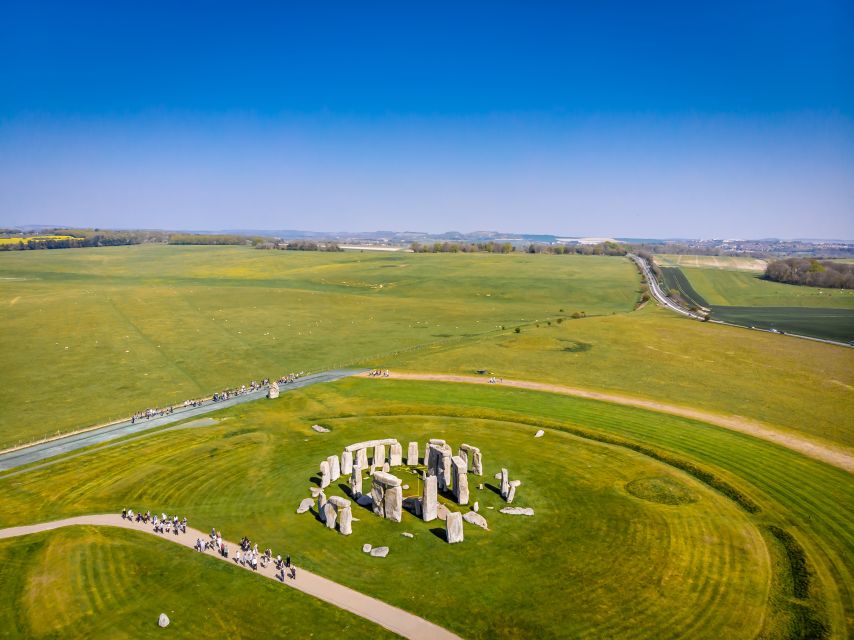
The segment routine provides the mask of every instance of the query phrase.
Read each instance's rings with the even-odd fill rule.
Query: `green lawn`
[[[220,527],[232,540],[245,534],[292,556],[302,565],[444,625],[470,638],[518,637],[747,638],[796,638],[799,632],[828,628],[843,638],[852,615],[852,559],[854,552],[854,489],[849,474],[768,443],[692,421],[586,400],[497,387],[353,379],[284,395],[282,399],[227,409],[216,426],[163,432],[28,472],[0,475],[0,526],[132,506],[186,514],[197,528]],[[432,531],[439,523],[426,524],[407,514],[398,526],[359,509],[351,538],[326,530],[309,514],[295,515],[295,507],[308,491],[320,460],[352,441],[381,436],[423,442],[430,436],[480,445],[484,453],[486,489],[472,491],[491,527],[486,532],[467,526],[464,544],[449,546]],[[771,524],[793,535],[808,559],[811,578],[806,597],[793,597],[791,568],[780,545],[768,533]],[[522,482],[516,504],[535,508],[534,518],[516,518],[495,513],[502,502],[490,488],[493,473],[504,465]],[[700,466],[760,509],[753,514],[690,472],[686,463]],[[363,543],[390,546],[390,557],[379,561],[360,552]],[[648,500],[664,486],[680,497],[674,505]],[[333,429],[320,435],[309,428],[317,422]],[[410,476],[408,494],[417,492],[417,478]],[[548,430],[544,439],[532,438],[537,427]]]
[[[74,527],[0,542],[0,584],[3,594],[3,605],[0,609],[0,636],[7,638],[161,638],[165,636],[187,638],[290,637],[339,638],[343,635],[351,637],[390,638],[398,637],[382,628],[290,588],[272,582],[146,534],[108,528]],[[159,614],[166,613],[171,620],[167,631],[158,627]]]
[[[461,340],[529,321],[581,311],[596,315],[630,311],[637,299],[638,279],[633,265],[619,257],[500,255],[436,255],[262,251],[244,247],[149,246],[0,253],[0,446],[129,415],[136,410],[178,402],[267,376],[276,377],[293,371],[325,369],[422,344]]]

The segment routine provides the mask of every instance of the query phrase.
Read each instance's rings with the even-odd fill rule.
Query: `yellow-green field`
[[[669,254],[655,254],[655,261],[662,266],[695,267],[704,268],[747,271],[752,272],[764,272],[768,261],[759,258],[724,256],[685,255]]]

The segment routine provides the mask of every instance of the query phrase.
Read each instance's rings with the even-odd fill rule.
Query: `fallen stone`
[[[301,501],[299,506],[297,510],[297,514],[301,514],[309,511],[314,504],[314,500],[311,498],[306,498]]]
[[[535,435],[534,437],[537,438],[539,438],[543,436],[544,434],[544,430],[538,430]]]
[[[518,480],[513,480],[509,483],[511,487],[517,487],[522,485],[522,481],[517,479]]]
[[[459,512],[449,512],[445,520],[446,524],[446,541],[451,544],[462,542],[464,538],[463,525],[463,515]]]
[[[377,547],[370,550],[370,555],[374,557],[383,557],[383,558],[387,556],[389,552],[389,547],[384,546],[382,547]]]
[[[501,472],[499,472],[494,475],[494,477],[495,479],[500,480],[502,476]]]
[[[408,484],[404,484],[403,486],[402,484],[402,489],[406,490],[410,488]]]
[[[163,628],[167,627],[170,623],[170,619],[169,618],[165,613],[161,613],[159,617],[158,622],[159,627]]]
[[[320,425],[315,424],[310,428],[316,432],[321,433],[327,433],[331,430],[327,428]]]
[[[501,509],[500,508],[500,512],[508,515],[518,515],[533,516],[535,511],[532,508],[514,507],[505,507]]]
[[[463,515],[463,519],[467,522],[476,526],[483,528],[484,530],[488,529],[487,521],[483,516],[478,513],[474,512],[468,512]]]
[[[362,551],[365,553],[370,553],[372,549],[372,545],[370,544],[364,544],[362,548]]]
[[[475,512],[478,512],[479,510],[479,502],[477,501],[476,500],[472,506],[472,510]]]
[[[414,538],[414,534],[413,534],[409,532],[403,532],[401,535],[404,537],[410,538]]]

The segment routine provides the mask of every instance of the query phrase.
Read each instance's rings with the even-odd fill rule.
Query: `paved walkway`
[[[684,406],[669,404],[616,393],[597,392],[585,389],[553,384],[528,381],[505,379],[494,386],[512,387],[553,393],[597,400],[669,414],[691,419],[747,434],[785,447],[812,458],[854,473],[854,457],[850,452],[838,447],[823,444],[738,416],[717,414]],[[392,372],[391,379],[450,382],[474,384],[489,384],[487,377],[481,377],[444,374]],[[368,373],[362,373],[359,377],[370,377]]]
[[[461,640],[459,637],[443,628],[415,615],[300,568],[297,568],[295,579],[285,578],[284,584],[373,622],[405,638],[416,640]],[[192,549],[197,539],[210,540],[209,535],[189,527],[186,534],[154,534],[152,526],[123,519],[119,514],[102,514],[75,517],[32,525],[0,529],[0,540],[70,526],[87,525],[116,527],[148,533]],[[246,570],[266,578],[282,582],[275,576],[276,570],[272,564],[255,572],[236,563],[233,556],[239,547],[235,542],[225,541],[233,557],[226,559],[212,551],[204,552],[207,557],[230,563],[237,570]]]
[[[267,393],[267,387],[258,390],[231,397],[227,400],[215,402],[209,399],[204,400],[199,407],[177,407],[172,414],[147,420],[141,419],[132,423],[130,419],[99,427],[95,427],[33,445],[11,450],[0,454],[0,472],[93,445],[98,444],[180,421],[189,418],[202,415],[236,405],[265,398]],[[334,381],[365,371],[364,369],[338,369],[302,377],[292,383],[280,384],[280,393],[284,393],[318,383]]]

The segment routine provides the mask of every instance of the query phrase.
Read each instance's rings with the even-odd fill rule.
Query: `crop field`
[[[661,270],[665,286],[668,291],[676,290],[683,300],[693,307],[700,308],[706,308],[709,306],[707,301],[694,289],[690,282],[681,269],[677,267],[662,267]]]
[[[30,470],[0,474],[0,527],[132,506],[186,514],[195,527],[217,527],[233,539],[245,534],[278,552],[289,552],[299,565],[416,613],[468,637],[753,638],[844,637],[852,614],[854,522],[854,491],[849,474],[768,443],[692,421],[598,402],[505,388],[386,380],[353,379],[223,411],[214,426],[166,431]],[[434,437],[480,445],[485,458],[484,489],[472,478],[472,492],[489,524],[488,532],[466,525],[464,543],[447,546],[438,530],[442,523],[425,523],[407,513],[398,525],[360,509],[350,538],[324,528],[311,513],[297,515],[294,509],[316,479],[318,461],[353,441],[390,435],[406,442]],[[107,576],[144,563],[142,545],[159,557],[150,571],[176,563],[184,585],[201,585],[208,577],[206,559],[128,534],[101,535],[83,530],[44,534],[31,539],[35,557],[42,558],[38,545],[78,548],[96,557]],[[91,563],[70,556],[61,563],[66,581],[82,588],[57,591],[57,611],[77,611],[76,601],[95,603],[66,618],[56,614],[34,626],[45,635],[70,628],[102,628],[145,605],[127,603],[122,590],[86,577]],[[502,466],[522,482],[514,504],[535,508],[533,518],[503,516],[492,476]],[[194,625],[199,604],[183,596],[169,601],[176,630]],[[0,589],[21,599],[30,598],[17,571],[0,571]],[[270,585],[254,593],[256,609],[264,610],[283,595]],[[360,551],[364,542],[391,547],[387,559],[371,558]],[[237,585],[223,591],[219,601],[228,611],[239,610]],[[418,493],[418,478],[400,469],[409,496]],[[310,430],[316,422],[332,429],[325,435]],[[277,606],[308,607],[304,602],[288,602]],[[250,625],[242,635],[259,636]],[[343,485],[331,491],[346,496]],[[532,437],[541,427],[546,437]]]
[[[764,272],[768,262],[762,259],[746,257],[691,255],[661,254],[655,254],[655,261],[663,267],[671,266],[682,267],[692,267],[746,271],[751,272]]]
[[[301,371],[320,370],[425,344],[459,341],[544,318],[568,316],[578,310],[594,315],[629,312],[637,301],[639,284],[635,269],[627,260],[616,257],[499,255],[435,255],[261,251],[243,247],[143,246],[0,253],[0,352],[3,358],[0,391],[0,447],[121,417],[149,407],[178,403],[256,379]]]

